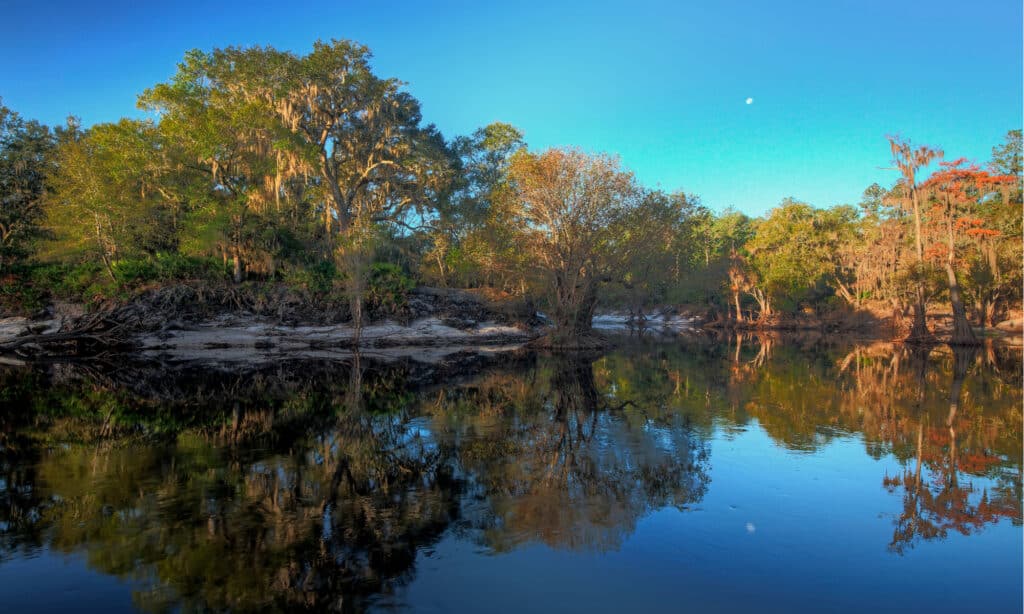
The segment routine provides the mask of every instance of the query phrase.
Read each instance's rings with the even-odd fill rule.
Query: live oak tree
[[[379,78],[369,68],[369,49],[350,41],[335,40],[328,43],[318,41],[309,55],[291,58],[285,65],[287,71],[285,91],[274,106],[283,124],[298,135],[307,155],[316,159],[315,168],[324,187],[324,224],[330,237],[334,231],[343,235],[359,217],[369,223],[409,225],[412,219],[423,213],[449,179],[447,151],[442,137],[432,125],[421,126],[422,118],[418,101],[402,88],[404,84],[400,80]]]
[[[281,64],[284,73],[284,88],[271,104],[280,122],[298,138],[298,147],[318,175],[325,239],[338,265],[345,273],[355,321],[360,322],[366,273],[378,238],[386,230],[415,231],[444,194],[451,179],[449,152],[441,135],[432,125],[422,126],[419,102],[402,88],[402,81],[377,77],[369,67],[370,50],[345,39],[328,42],[316,41],[312,52],[302,57],[287,54]]]
[[[272,153],[280,130],[266,100],[245,94],[245,81],[251,74],[251,66],[231,50],[208,53],[189,51],[171,82],[159,84],[144,93],[139,99],[139,106],[159,113],[159,130],[167,141],[177,143],[191,158],[191,166],[205,177],[197,213],[205,217],[204,223],[216,226],[225,243],[222,250],[233,259],[232,276],[237,283],[242,280],[245,272],[244,253],[256,228],[253,217],[275,200],[265,181],[276,174],[278,160]]]

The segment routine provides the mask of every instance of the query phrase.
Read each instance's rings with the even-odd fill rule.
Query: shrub
[[[117,260],[112,266],[117,283],[126,286],[139,285],[157,281],[172,281],[194,279],[219,279],[225,275],[222,265],[215,260],[173,253],[158,253],[151,257]]]
[[[158,268],[155,263],[148,259],[124,259],[113,262],[111,267],[113,271],[115,279],[119,284],[127,285],[150,282],[158,279]]]
[[[319,261],[311,265],[304,267],[300,266],[287,271],[284,276],[286,280],[291,286],[303,289],[321,295],[329,294],[334,286],[334,282],[338,275],[334,263],[330,261]]]
[[[414,286],[414,282],[396,265],[388,263],[378,262],[371,266],[365,298],[367,307],[372,314],[382,315],[399,313],[407,304],[408,293]]]
[[[25,272],[19,268],[15,268],[10,272],[0,276],[0,315],[15,314],[28,314],[41,308],[45,305],[45,291],[38,286],[32,284]]]

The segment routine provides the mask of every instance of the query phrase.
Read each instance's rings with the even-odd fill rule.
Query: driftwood
[[[127,345],[129,338],[125,331],[127,323],[119,323],[112,320],[108,313],[103,312],[88,315],[77,320],[65,331],[53,333],[31,333],[19,336],[14,339],[0,344],[0,354],[9,353],[17,353],[18,349],[27,346],[43,347],[47,346],[86,342],[108,348]]]

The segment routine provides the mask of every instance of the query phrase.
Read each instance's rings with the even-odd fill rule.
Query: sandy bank
[[[223,316],[216,319],[183,329],[144,334],[136,338],[137,352],[144,356],[178,360],[214,359],[229,361],[264,360],[275,357],[295,357],[326,358],[344,356],[356,346],[356,330],[349,324],[313,326],[287,326],[269,322],[252,321],[232,316]],[[385,357],[406,357],[433,361],[472,347],[484,351],[497,351],[516,348],[538,335],[536,331],[492,322],[481,322],[465,328],[458,328],[447,325],[440,319],[431,317],[418,320],[406,325],[388,321],[365,326],[359,336],[358,346],[361,354]]]

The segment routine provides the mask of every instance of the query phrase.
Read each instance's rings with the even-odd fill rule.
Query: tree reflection
[[[899,553],[924,540],[977,531],[1001,519],[1021,523],[1021,389],[1019,358],[991,345],[980,352],[912,349],[880,343],[810,352],[769,337],[734,337],[729,343],[647,344],[599,357],[523,356],[502,364],[380,365],[354,355],[348,364],[284,364],[244,374],[213,373],[206,369],[114,370],[53,365],[0,374],[0,561],[42,548],[85,555],[91,568],[135,582],[137,605],[150,610],[360,610],[414,577],[418,554],[451,531],[498,552],[537,542],[561,549],[600,551],[617,548],[652,510],[700,502],[708,487],[708,438],[719,428],[729,437],[755,421],[780,445],[796,451],[816,451],[832,438],[861,433],[870,456],[892,456],[906,469],[883,484],[903,500],[890,548]]]
[[[504,369],[464,385],[439,371],[432,387],[409,384],[407,368],[367,366],[357,355],[343,369],[307,370],[305,378],[281,372],[230,376],[179,372],[176,386],[164,372],[153,384],[132,381],[132,394],[109,378],[36,372],[24,395],[4,400],[21,411],[3,413],[2,549],[7,557],[26,547],[84,553],[90,567],[144,586],[134,594],[137,606],[150,610],[362,610],[375,595],[386,594],[414,576],[417,553],[452,528],[468,531],[488,546],[501,551],[532,540],[563,548],[609,549],[619,544],[642,516],[664,505],[682,505],[700,498],[706,486],[706,449],[692,441],[686,425],[645,417],[645,408],[596,388],[592,360],[546,360],[526,372]],[[461,437],[468,429],[490,425],[492,437]],[[190,399],[179,392],[188,385],[197,394]],[[30,402],[30,392],[47,398]]]
[[[47,418],[20,399],[4,401],[28,409],[20,413],[4,412],[2,543],[4,555],[24,545],[85,554],[92,568],[152,587],[135,593],[136,604],[147,609],[225,610],[304,609],[358,610],[368,596],[385,592],[411,575],[417,548],[435,541],[457,514],[458,486],[429,442],[411,433],[405,385],[393,386],[387,369],[369,386],[362,385],[360,364],[354,361],[343,386],[319,379],[312,390],[301,385],[286,395],[220,397],[217,408],[194,408],[189,426],[169,434],[151,424],[128,426],[111,417],[137,415],[139,408],[126,408],[114,390],[96,394],[102,402],[79,404],[90,396],[82,389],[56,390],[49,402],[59,406],[66,391],[78,416],[62,410]],[[260,390],[260,374],[237,378],[229,388]],[[125,435],[132,430],[149,432],[144,441]],[[160,411],[149,417],[160,424]]]
[[[544,388],[517,389],[497,403],[496,413],[485,418],[496,427],[470,445],[456,447],[457,465],[472,486],[474,495],[487,501],[486,507],[477,506],[471,523],[485,544],[499,551],[510,550],[524,543],[538,541],[559,548],[598,550],[616,548],[634,529],[637,521],[652,510],[671,505],[680,507],[700,499],[706,488],[706,448],[685,424],[654,420],[646,414],[646,405],[611,394],[601,394],[595,385],[593,360],[576,356],[555,359],[541,367],[551,372]],[[499,378],[472,392],[476,395],[493,400],[510,391]],[[517,400],[516,391],[533,396],[547,411],[525,413],[519,409],[532,403]],[[444,399],[430,408],[437,417],[449,411]],[[462,432],[448,433],[452,441],[467,433],[463,424]]]
[[[903,494],[904,509],[898,520],[893,552],[901,552],[924,536],[938,540],[952,533],[976,532],[1002,519],[1021,524],[1022,390],[1019,350],[988,344],[977,353],[956,351],[944,347],[916,348],[885,342],[837,346],[835,352],[806,353],[793,343],[736,335],[726,343],[690,344],[677,354],[652,352],[647,347],[620,360],[609,355],[603,362],[616,361],[610,370],[618,387],[625,388],[631,382],[648,405],[685,414],[698,429],[708,429],[713,415],[719,418],[719,429],[744,428],[752,418],[779,444],[798,452],[816,452],[835,439],[860,433],[868,454],[879,459],[891,455],[907,468],[898,476],[885,476],[884,487]]]
[[[897,519],[890,549],[901,554],[921,540],[944,539],[951,531],[966,535],[979,531],[987,524],[998,522],[1002,517],[1021,522],[1020,491],[1020,470],[1018,465],[1015,489],[1012,476],[1009,480],[1003,474],[992,488],[977,489],[971,479],[961,479],[959,462],[962,454],[967,454],[968,470],[975,473],[1001,461],[989,451],[982,449],[961,449],[957,431],[968,426],[960,414],[964,385],[971,365],[976,362],[976,347],[954,347],[947,415],[940,425],[932,425],[928,416],[922,416],[917,428],[916,459],[913,472],[907,471],[901,477],[884,479],[885,485],[891,489],[904,488],[903,511]],[[922,470],[931,475],[922,476]]]

